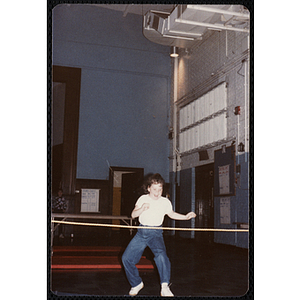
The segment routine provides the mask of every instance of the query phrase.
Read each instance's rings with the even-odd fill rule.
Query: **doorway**
[[[133,209],[138,198],[141,194],[141,187],[143,183],[144,175],[144,169],[142,168],[111,167],[110,168],[110,191],[112,207],[111,206],[112,215],[119,216],[130,216]],[[113,224],[120,224],[120,220],[113,220]],[[118,228],[115,229],[118,230]]]
[[[197,216],[195,222],[196,228],[214,228],[214,200],[213,196],[214,180],[214,164],[209,164],[201,166],[195,168],[196,174],[196,186],[195,193],[196,205],[195,207]],[[205,243],[209,243],[213,242],[214,238],[213,232],[196,232],[195,238],[200,239]]]
[[[52,83],[53,95],[51,111],[52,115],[49,123],[52,124],[51,133],[52,131],[51,143],[52,159],[51,163],[52,167],[51,173],[52,177],[52,193],[57,191],[58,188],[62,188],[65,195],[75,195],[75,189],[76,174],[77,160],[78,136],[79,113],[80,97],[81,75],[81,69],[79,68],[57,66],[53,66],[52,71]]]

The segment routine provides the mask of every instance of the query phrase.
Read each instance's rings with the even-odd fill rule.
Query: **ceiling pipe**
[[[229,30],[233,31],[249,33],[249,30],[247,29],[232,27],[227,27],[225,26],[212,24],[208,23],[192,21],[183,19],[179,18],[181,19],[176,18],[175,21],[176,23],[180,23],[189,25],[200,26],[219,29],[225,30]]]
[[[196,37],[202,37],[203,34],[201,33],[192,33],[180,31],[174,30],[172,30],[170,28],[169,33],[179,34],[186,35],[190,35],[190,36],[192,35]]]
[[[201,11],[216,13],[227,15],[230,15],[245,18],[249,19],[249,15],[244,13],[237,12],[230,10],[224,10],[211,7],[207,7],[199,5],[188,5],[189,8]]]
[[[195,38],[187,37],[177,36],[173,35],[175,36],[172,35],[164,34],[161,36],[165,37],[177,39],[190,40],[192,41],[196,39]]]

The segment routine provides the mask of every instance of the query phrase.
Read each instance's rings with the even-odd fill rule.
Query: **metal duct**
[[[249,33],[249,27],[250,15],[248,10],[243,5],[177,5],[171,13],[152,11],[148,11],[144,16],[143,33],[146,38],[153,42],[164,45],[175,46],[181,48],[189,48],[196,42],[202,39],[202,37],[207,30],[228,30]]]

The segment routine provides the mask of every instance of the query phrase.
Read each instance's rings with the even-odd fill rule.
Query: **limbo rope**
[[[225,232],[249,232],[249,230],[247,229],[224,229],[204,228],[182,228],[162,227],[153,227],[147,226],[146,229],[156,229],[167,230],[188,231],[204,231]],[[50,222],[55,223],[73,225],[90,226],[107,227],[120,228],[133,229],[137,229],[141,228],[140,226],[124,225],[111,224],[91,223],[78,222],[68,221],[61,221],[53,220]]]

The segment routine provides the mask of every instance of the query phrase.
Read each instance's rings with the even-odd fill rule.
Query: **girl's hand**
[[[142,208],[142,211],[148,210],[150,208],[150,204],[148,203],[144,203],[141,208]]]
[[[197,215],[193,212],[188,212],[190,213],[186,214],[186,219],[189,220],[192,218],[195,218],[196,216]]]
[[[134,210],[132,211],[131,216],[133,218],[139,217],[144,211],[149,209],[150,205],[149,203],[145,203],[140,207],[135,206]]]

